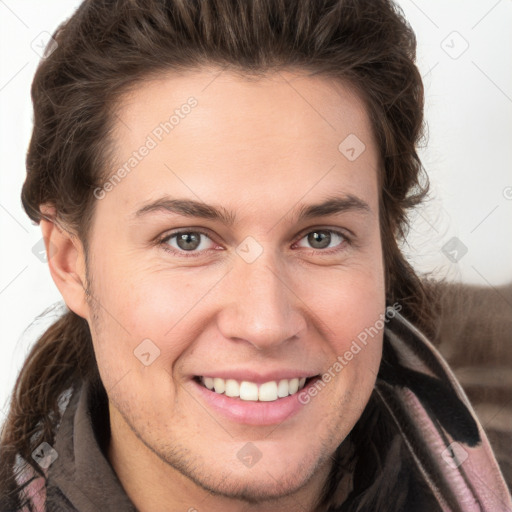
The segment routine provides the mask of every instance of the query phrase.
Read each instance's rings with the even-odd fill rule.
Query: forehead
[[[261,198],[282,200],[286,193],[295,203],[307,193],[319,195],[330,193],[366,195],[365,202],[372,203],[371,195],[376,195],[378,156],[364,103],[348,85],[319,76],[309,76],[299,71],[281,71],[255,79],[216,69],[207,68],[178,74],[168,73],[150,81],[143,82],[121,98],[117,111],[113,135],[117,163],[109,171],[110,176],[121,168],[125,169],[108,198],[121,210],[134,209],[148,199],[167,193],[184,195],[198,199],[215,197],[217,202],[232,199],[261,209]]]

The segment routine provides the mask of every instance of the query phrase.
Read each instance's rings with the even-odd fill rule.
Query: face
[[[253,80],[210,68],[181,75],[169,75],[140,85],[120,102],[114,135],[117,164],[97,196],[91,233],[88,271],[92,296],[87,314],[100,374],[108,394],[112,428],[111,457],[127,462],[116,467],[126,481],[135,467],[146,468],[138,476],[162,482],[179,481],[183,488],[204,488],[223,496],[252,502],[300,492],[329,468],[330,457],[357,422],[372,392],[381,357],[382,338],[379,332],[356,352],[353,343],[364,330],[374,326],[384,312],[384,280],[378,206],[379,158],[364,105],[349,88],[322,78],[289,71]]]

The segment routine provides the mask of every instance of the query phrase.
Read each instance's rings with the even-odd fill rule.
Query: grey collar
[[[117,512],[121,509],[125,512],[138,512],[127,495],[104,453],[110,434],[107,396],[103,388],[84,382],[81,388],[74,390],[63,416],[55,438],[54,447],[59,455],[48,471],[47,496],[48,504],[61,505],[63,510],[68,510],[69,504],[66,499],[80,512]],[[99,426],[93,424],[91,416],[100,422]]]

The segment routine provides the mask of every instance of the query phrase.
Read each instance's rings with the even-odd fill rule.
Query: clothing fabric
[[[367,407],[368,416],[378,411],[392,437],[382,469],[375,481],[362,484],[340,476],[337,490],[333,489],[332,511],[413,512],[512,512],[512,499],[485,433],[456,377],[438,351],[427,338],[398,312],[385,319],[383,357],[372,398]],[[19,457],[16,468],[21,471],[17,484],[25,486],[21,492],[30,502],[20,512],[66,511],[81,512],[136,512],[136,508],[127,495],[105,455],[110,435],[107,397],[104,388],[84,383],[67,390],[61,397],[62,417],[52,446],[58,456],[40,476]],[[395,497],[393,502],[375,508],[375,497],[390,492],[395,483],[403,480],[407,491]],[[351,504],[336,503],[336,494],[346,485],[352,487]],[[358,348],[362,351],[372,340],[367,335],[366,344],[359,339]]]

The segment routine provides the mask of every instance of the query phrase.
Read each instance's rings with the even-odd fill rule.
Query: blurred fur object
[[[435,284],[434,294],[438,299],[440,318],[434,342],[453,369],[472,404],[487,434],[508,486],[512,491],[512,283],[497,287],[486,287],[442,282]]]

